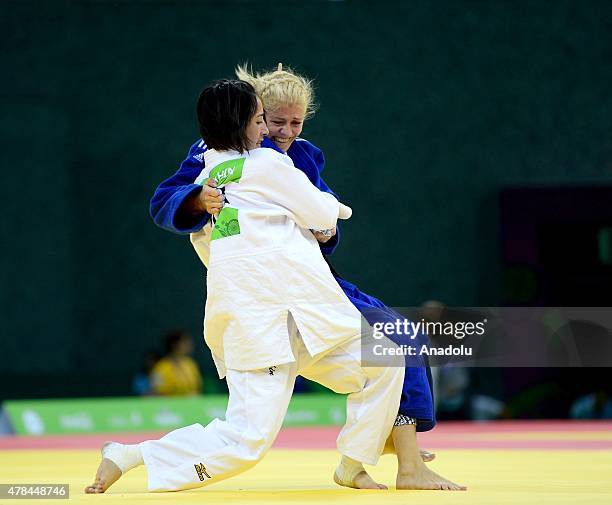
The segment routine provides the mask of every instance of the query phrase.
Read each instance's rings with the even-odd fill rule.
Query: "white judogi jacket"
[[[224,377],[226,368],[237,370],[255,370],[294,361],[287,326],[288,312],[292,314],[309,354],[313,356],[358,336],[361,330],[360,313],[350,302],[335,280],[310,229],[328,229],[334,227],[339,216],[339,203],[332,195],[319,191],[300,170],[296,169],[289,157],[267,148],[260,148],[244,153],[210,150],[205,153],[205,168],[195,182],[203,184],[212,176],[225,192],[226,202],[214,224],[210,222],[199,232],[191,234],[191,241],[200,258],[208,269],[205,317],[205,339],[212,352],[220,377]]]

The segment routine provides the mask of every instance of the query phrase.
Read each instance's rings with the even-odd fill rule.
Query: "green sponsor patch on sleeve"
[[[238,209],[228,207],[224,207],[219,214],[213,229],[211,236],[211,241],[217,239],[224,238],[240,234],[240,227],[238,219]]]
[[[231,182],[235,182],[238,183],[241,179],[245,158],[235,158],[237,159],[228,160],[214,167],[210,172],[209,177],[214,179],[218,187],[219,186],[223,186]],[[201,184],[205,182],[204,180]]]

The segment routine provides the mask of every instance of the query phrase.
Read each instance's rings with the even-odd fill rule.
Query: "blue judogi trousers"
[[[400,414],[417,419],[417,431],[421,432],[432,430],[436,423],[433,398],[433,383],[430,369],[426,356],[420,363],[406,356],[407,358],[404,380],[400,405],[398,414]],[[394,322],[405,319],[402,315],[386,306],[378,299],[362,292],[358,287],[335,274],[336,280],[354,306],[358,309],[371,326],[376,323]]]

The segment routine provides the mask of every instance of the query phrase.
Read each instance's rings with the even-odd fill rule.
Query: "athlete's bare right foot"
[[[98,494],[103,493],[122,476],[122,471],[117,464],[107,457],[111,453],[119,447],[124,447],[119,444],[112,442],[106,442],[101,449],[102,459],[96,473],[94,481],[91,485],[86,487],[84,491],[87,494]]]
[[[396,489],[401,490],[439,490],[460,491],[467,490],[466,486],[459,485],[437,474],[421,463],[417,467],[410,471],[398,471],[396,482]]]

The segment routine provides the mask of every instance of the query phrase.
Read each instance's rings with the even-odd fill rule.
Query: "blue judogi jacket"
[[[208,147],[202,139],[192,145],[186,158],[181,164],[177,172],[158,186],[150,202],[150,214],[156,224],[162,228],[175,233],[187,234],[201,230],[210,218],[208,213],[193,215],[178,210],[187,197],[201,190],[201,186],[193,183],[204,168],[204,155]],[[411,417],[418,418],[417,431],[430,431],[435,425],[432,381],[429,367],[411,365],[406,368],[399,413]],[[312,183],[321,190],[338,197],[321,178],[325,163],[323,152],[305,139],[298,138],[291,145],[286,154],[291,158],[296,168],[304,172]],[[338,283],[351,302],[364,316],[369,323],[392,321],[403,317],[386,306],[378,299],[360,291],[358,287],[339,276],[332,267],[332,272]],[[338,246],[340,239],[340,230],[337,226],[336,235],[319,247],[325,256],[331,255]],[[266,138],[261,146],[283,153],[272,141]]]
[[[186,198],[192,194],[201,190],[201,186],[193,183],[204,167],[204,157],[207,147],[204,141],[200,140],[192,145],[186,158],[181,164],[178,171],[171,177],[160,184],[156,190],[150,202],[150,215],[158,226],[174,233],[187,234],[201,230],[211,216],[206,213],[195,216],[177,211]],[[286,154],[293,160],[295,166],[305,173],[311,182],[320,190],[331,194],[338,199],[338,195],[331,190],[319,175],[324,166],[325,161],[322,151],[308,141],[301,139],[296,139]],[[340,232],[338,226],[336,234],[326,243],[320,245],[324,255],[331,255],[340,241]],[[261,147],[270,148],[285,154],[269,139],[265,138]]]

